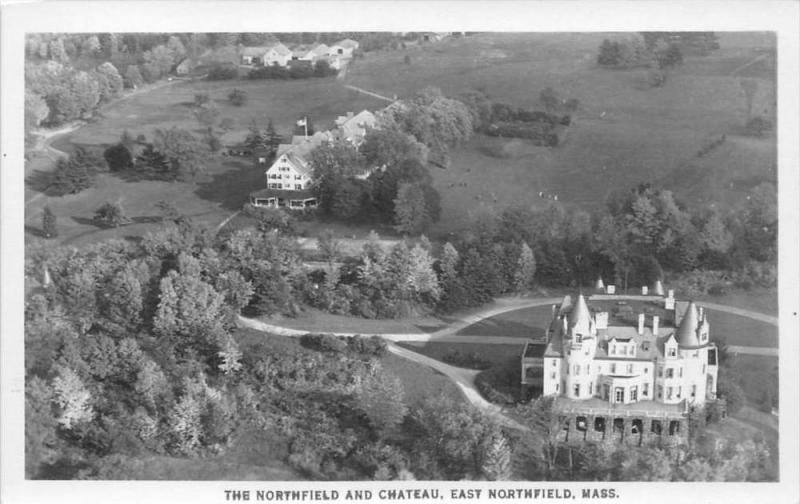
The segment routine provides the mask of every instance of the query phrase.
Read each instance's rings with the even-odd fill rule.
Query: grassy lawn
[[[504,313],[469,326],[457,333],[463,335],[500,336],[527,338],[535,338],[544,337],[545,331],[551,317],[551,310],[549,306],[522,309]],[[712,335],[724,335],[730,345],[778,347],[778,328],[772,325],[736,315],[710,310],[708,314],[711,327]]]
[[[291,328],[307,330],[314,332],[332,332],[355,333],[366,335],[386,333],[409,334],[417,334],[433,332],[444,327],[446,322],[432,316],[401,319],[369,319],[340,315],[335,315],[318,310],[309,308],[296,318],[282,318],[278,320],[271,319],[267,322]]]
[[[459,403],[466,400],[460,390],[450,379],[438,372],[421,364],[416,363],[395,355],[390,354],[381,359],[382,364],[384,368],[398,377],[403,384],[406,404],[411,408],[417,406],[427,399],[443,396],[449,398],[455,402]]]
[[[469,89],[483,89],[493,98],[520,106],[538,106],[538,92],[549,85],[566,97],[578,97],[582,104],[565,143],[554,149],[532,146],[528,142],[478,136],[453,153],[451,168],[433,170],[435,186],[442,195],[442,218],[431,234],[445,236],[480,211],[492,211],[511,204],[540,205],[547,202],[538,198],[538,191],[559,195],[559,201],[589,209],[600,206],[610,191],[650,181],[671,189],[690,205],[705,205],[713,201],[725,207],[739,204],[748,190],[763,181],[776,181],[776,153],[774,137],[758,139],[738,136],[745,118],[744,96],[737,78],[729,73],[763,55],[745,47],[753,43],[773,47],[775,42],[760,34],[720,36],[721,49],[706,57],[685,56],[685,64],[671,75],[664,88],[650,89],[645,70],[609,70],[596,67],[596,49],[607,34],[495,34],[487,33],[396,52],[369,54],[348,72],[347,82],[385,94],[407,96],[426,85],[439,87],[452,96]],[[760,82],[753,109],[758,112],[769,106],[774,85],[774,57],[768,56],[742,70],[741,76]],[[712,139],[725,134],[728,141],[708,155],[697,159],[696,152]],[[411,65],[402,64],[406,53],[411,59]]]
[[[489,318],[460,330],[457,334],[475,336],[497,336],[527,338],[544,338],[546,328],[552,317],[550,305],[511,311]]]
[[[704,301],[746,309],[757,311],[769,315],[777,316],[779,304],[777,289],[771,288],[756,288],[749,290],[734,290],[722,295],[707,295],[698,297],[697,300]]]
[[[522,351],[523,343],[518,345],[508,344],[483,344],[439,342],[400,342],[398,345],[432,358],[445,362],[444,356],[456,350],[463,355],[474,353],[482,360],[488,361],[493,365],[506,363],[510,359],[519,358]]]

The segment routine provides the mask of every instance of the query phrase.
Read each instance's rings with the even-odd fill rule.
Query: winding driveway
[[[508,337],[468,336],[456,335],[459,331],[469,326],[500,314],[516,310],[557,304],[562,301],[562,297],[540,298],[530,298],[511,297],[497,299],[494,307],[463,315],[447,327],[431,333],[382,333],[377,335],[392,342],[400,341],[473,343],[492,344],[521,344],[525,338]],[[457,385],[470,403],[497,418],[506,425],[516,428],[524,428],[519,424],[502,414],[502,408],[485,400],[475,386],[475,378],[479,371],[455,367],[391,343],[388,348],[393,354],[430,367],[442,373]],[[310,332],[306,330],[293,329],[271,324],[255,319],[239,316],[238,323],[243,327],[288,337],[299,337]],[[777,326],[779,318],[754,311],[706,302],[697,302],[701,307],[749,318]],[[777,356],[778,348],[759,347],[729,346],[729,351],[742,354]],[[617,295],[614,299],[642,299],[646,296],[637,296]],[[364,333],[335,332],[336,336],[351,336]],[[657,299],[657,295],[648,298]]]

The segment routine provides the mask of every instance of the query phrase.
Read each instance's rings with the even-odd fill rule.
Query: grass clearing
[[[552,316],[551,306],[541,306],[540,307],[528,308],[506,312],[486,319],[466,327],[457,332],[458,335],[481,336],[495,336],[543,339]]]
[[[399,378],[403,384],[405,396],[405,403],[412,409],[427,399],[443,396],[448,398],[457,403],[465,402],[466,400],[460,389],[448,378],[442,374],[430,368],[395,355],[389,354],[381,359],[382,366]]]
[[[446,324],[441,320],[432,316],[424,316],[401,319],[365,319],[356,317],[330,314],[316,309],[307,308],[300,316],[293,318],[285,317],[278,319],[264,319],[269,323],[274,323],[285,327],[324,333],[333,332],[356,333],[368,336],[374,334],[388,333],[405,334],[420,334],[432,332],[443,328]]]
[[[490,362],[492,365],[503,364],[507,362],[511,359],[519,358],[521,354],[524,343],[522,341],[519,345],[509,344],[489,344],[467,343],[435,342],[418,342],[409,341],[405,342],[399,342],[398,345],[421,354],[446,363],[444,356],[453,351],[456,350],[463,355],[474,353],[481,359]]]

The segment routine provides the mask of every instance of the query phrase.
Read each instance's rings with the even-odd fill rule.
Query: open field
[[[489,362],[493,365],[506,363],[510,359],[519,358],[524,343],[521,339],[520,345],[502,344],[493,344],[424,342],[401,342],[397,345],[409,349],[429,357],[445,362],[444,356],[455,350],[459,352],[463,355],[468,355],[474,353],[481,359]],[[453,362],[448,364],[455,365]]]
[[[360,333],[366,336],[373,334],[388,333],[410,334],[434,332],[444,327],[443,321],[433,316],[402,319],[365,319],[356,317],[332,314],[318,310],[309,308],[296,318],[285,317],[278,320],[272,319],[268,322],[289,328],[307,330],[311,332],[324,332]]]
[[[478,136],[452,154],[452,165],[448,170],[433,169],[435,185],[442,195],[442,219],[433,234],[440,236],[466,223],[475,212],[495,210],[511,204],[540,205],[547,202],[536,197],[539,191],[559,195],[559,201],[585,208],[597,208],[612,189],[624,189],[642,182],[655,182],[673,190],[690,205],[704,205],[714,201],[723,206],[738,205],[748,190],[764,181],[776,181],[776,153],[774,137],[759,139],[738,136],[745,119],[745,105],[739,77],[758,79],[759,87],[753,110],[758,112],[771,106],[774,84],[774,58],[770,52],[757,52],[745,46],[755,44],[774,48],[774,42],[762,34],[720,35],[721,49],[706,57],[686,56],[684,65],[673,72],[663,88],[649,88],[646,70],[613,70],[598,68],[595,63],[597,47],[608,34],[482,34],[395,52],[369,54],[349,71],[346,82],[389,95],[407,96],[424,86],[437,86],[450,96],[471,89],[483,90],[493,98],[523,107],[537,106],[539,91],[550,85],[566,98],[577,97],[582,103],[564,144],[554,149],[533,146],[523,141]],[[727,141],[719,148],[701,159],[695,153],[712,139],[725,133]],[[467,182],[467,187],[452,187],[453,182]],[[411,65],[402,64],[406,53],[411,57]],[[735,76],[729,75],[745,65]]]
[[[428,367],[395,355],[389,354],[381,359],[382,366],[400,379],[403,385],[405,403],[410,408],[414,408],[427,399],[443,396],[448,398],[457,403],[466,401],[461,391],[448,377]]]
[[[500,336],[506,336],[524,338],[543,338],[551,316],[551,307],[545,307],[528,308],[504,313],[469,326],[458,332],[459,335]],[[712,336],[717,335],[724,336],[730,345],[778,347],[778,328],[770,324],[731,314],[708,310],[708,314]]]

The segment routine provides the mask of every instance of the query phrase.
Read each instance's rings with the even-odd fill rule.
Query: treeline
[[[287,80],[313,78],[320,78],[334,76],[338,73],[336,69],[332,68],[328,62],[324,60],[320,60],[313,63],[309,62],[290,62],[286,68],[277,64],[255,68],[248,72],[247,78],[253,80],[265,79],[282,80]]]

